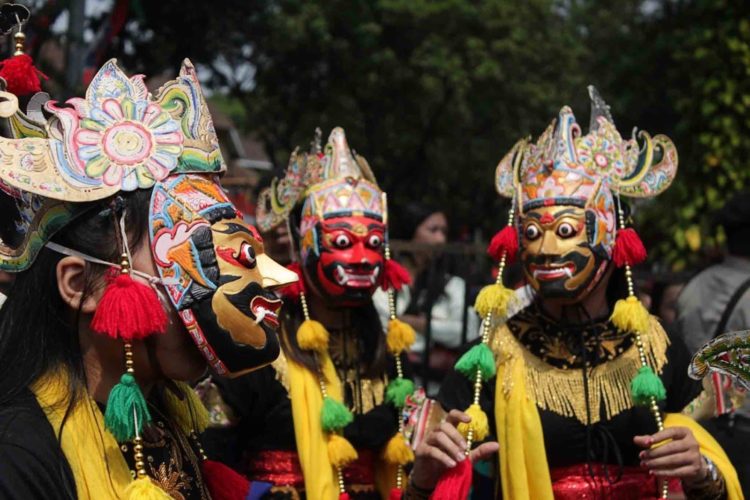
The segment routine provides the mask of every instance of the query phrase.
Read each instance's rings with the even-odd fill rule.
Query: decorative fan
[[[729,377],[746,390],[750,391],[750,330],[742,330],[723,334],[706,343],[693,357],[688,372],[691,378],[698,380],[706,376],[712,371]]]

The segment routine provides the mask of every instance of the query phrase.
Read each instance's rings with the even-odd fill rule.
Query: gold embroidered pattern
[[[530,396],[540,408],[565,416],[574,417],[582,423],[587,424],[586,400],[581,369],[571,369],[559,368],[545,362],[523,345],[513,334],[507,324],[503,324],[494,330],[490,343],[498,364],[523,362],[526,379],[526,386]],[[591,410],[590,424],[600,421],[602,404],[605,418],[609,419],[623,411],[633,407],[630,391],[630,382],[641,366],[636,345],[631,346],[615,358],[590,368],[588,373],[589,401]],[[666,350],[669,343],[668,337],[656,318],[652,317],[650,331],[642,337],[648,362],[657,374],[661,372],[666,361]],[[512,389],[510,378],[511,370],[507,368],[503,388],[506,396]]]
[[[546,363],[558,368],[566,369],[581,368],[585,362],[587,366],[595,366],[601,363],[615,359],[628,350],[635,342],[633,334],[626,332],[621,332],[608,321],[590,322],[582,328],[578,325],[562,325],[535,309],[527,308],[513,317],[507,324],[514,337],[532,353]]]
[[[165,425],[165,421],[157,421],[144,428],[144,453],[146,460],[148,474],[155,483],[172,498],[176,500],[186,500],[193,499],[208,500],[210,496],[200,475],[200,462],[187,437],[182,434],[174,425]],[[128,447],[123,444],[123,451],[127,460],[133,456],[128,453]],[[162,416],[156,407],[149,405],[152,411]]]
[[[345,371],[337,370],[342,383],[344,394],[350,394],[352,397],[350,408],[355,414],[363,414],[368,412],[377,406],[383,404],[386,384],[385,375],[381,378],[373,379],[363,378],[359,377],[354,368]]]

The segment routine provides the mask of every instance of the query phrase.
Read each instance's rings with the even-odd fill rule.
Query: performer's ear
[[[98,294],[86,293],[86,262],[82,259],[78,257],[66,256],[59,261],[56,268],[56,273],[58,290],[64,302],[73,309],[82,313],[89,314],[93,314],[96,308],[98,301]]]

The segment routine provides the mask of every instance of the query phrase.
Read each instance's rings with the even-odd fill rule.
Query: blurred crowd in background
[[[451,0],[270,0],[210,2],[179,0],[28,0],[33,15],[26,29],[27,47],[48,79],[42,85],[55,99],[79,94],[105,60],[116,55],[128,72],[165,76],[149,79],[148,88],[155,89],[171,75],[182,57],[191,57],[211,94],[210,107],[229,169],[222,183],[252,223],[258,192],[283,169],[293,147],[307,145],[316,127],[344,126],[351,140],[371,162],[392,207],[392,250],[412,275],[413,283],[397,295],[397,313],[420,334],[410,356],[422,380],[437,383],[456,360],[461,345],[477,336],[479,318],[471,306],[480,288],[492,280],[492,264],[485,252],[487,240],[503,223],[507,207],[491,189],[495,163],[520,134],[539,132],[562,102],[587,113],[585,84],[595,84],[610,104],[622,132],[637,123],[648,130],[660,130],[674,139],[680,154],[680,171],[672,188],[657,201],[637,204],[639,230],[653,252],[647,264],[635,270],[639,296],[667,328],[683,336],[692,352],[717,333],[750,327],[750,194],[744,190],[750,182],[750,3],[725,0],[628,0],[617,2],[590,0],[533,0],[528,2]],[[283,228],[265,236],[267,252],[280,263],[289,263],[289,237]],[[750,412],[742,406],[715,425],[734,431],[750,433]],[[509,268],[507,286],[523,286],[520,268]],[[387,318],[387,297],[374,296],[380,313]],[[747,475],[747,462],[735,466]]]

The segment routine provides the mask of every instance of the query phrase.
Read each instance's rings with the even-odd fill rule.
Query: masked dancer
[[[309,153],[294,152],[285,175],[259,196],[258,225],[264,232],[286,222],[293,241],[295,269],[301,278],[297,285],[282,290],[286,298],[282,313],[282,356],[269,368],[235,379],[216,380],[235,419],[233,430],[238,433],[244,471],[252,479],[275,484],[267,498],[311,499],[382,498],[400,494],[405,481],[404,468],[414,457],[404,438],[399,410],[414,387],[403,364],[402,353],[414,340],[414,330],[396,319],[393,301],[386,337],[371,296],[380,285],[393,291],[410,278],[390,257],[387,245],[387,202],[364,158],[350,151],[343,129],[335,127],[323,149],[318,138]]]
[[[701,389],[687,377],[688,354],[680,339],[669,339],[656,318],[650,316],[635,295],[630,267],[645,260],[645,249],[630,223],[623,197],[651,198],[666,190],[677,170],[677,151],[668,137],[640,132],[630,140],[623,140],[614,125],[608,108],[591,86],[592,115],[588,133],[584,135],[570,108],[564,108],[535,144],[521,139],[496,168],[497,192],[513,201],[507,227],[494,238],[489,251],[500,261],[498,281],[479,294],[476,307],[484,319],[481,339],[461,358],[443,384],[438,398],[444,409],[452,411],[462,438],[438,429],[435,433],[449,439],[451,452],[495,436],[500,447],[487,495],[510,499],[627,498],[666,498],[669,479],[690,498],[741,498],[734,470],[718,444],[692,420],[679,414]],[[508,305],[515,295],[501,284],[503,267],[518,256],[527,282],[536,294],[531,304],[507,319]],[[433,498],[465,498],[472,475],[468,459],[444,473]],[[416,487],[431,488],[433,484],[417,463],[412,480]],[[419,457],[440,444],[433,436],[418,453]]]
[[[207,368],[226,376],[237,376],[270,363],[278,356],[277,317],[281,302],[269,289],[296,281],[296,276],[266,256],[257,231],[245,223],[218,183],[226,167],[194,67],[186,59],[178,76],[151,95],[140,76],[128,78],[112,59],[96,73],[84,97],[71,99],[63,105],[46,102],[47,122],[36,98],[28,114],[8,111],[7,103],[18,105],[12,94],[3,93],[3,115],[13,138],[0,138],[0,188],[4,209],[1,216],[0,269],[16,275],[0,314],[0,497],[16,499],[241,499],[257,497],[271,485],[253,484],[223,465],[206,460],[197,436],[208,423],[208,414],[184,382],[200,376]]]

